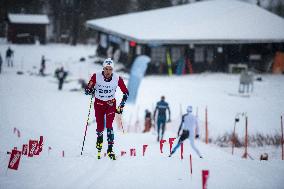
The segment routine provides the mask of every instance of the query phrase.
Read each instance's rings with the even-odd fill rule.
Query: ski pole
[[[93,95],[92,95],[89,107],[89,110],[86,124],[85,129],[84,137],[83,142],[81,153],[82,156],[85,141],[87,130],[89,119],[91,107],[93,98]]]
[[[118,127],[120,127],[122,129],[123,133],[124,135],[124,132],[125,134],[124,129],[122,121],[122,114],[116,113],[115,117]]]
[[[123,131],[123,135],[125,133],[124,130],[123,123],[122,122],[122,118],[121,116],[120,123]]]

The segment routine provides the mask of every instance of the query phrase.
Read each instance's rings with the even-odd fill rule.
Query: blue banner
[[[137,96],[139,86],[143,77],[144,77],[148,64],[151,60],[148,56],[144,55],[140,55],[135,59],[133,64],[131,68],[129,81],[128,84],[128,89],[130,94],[128,99],[126,103],[130,103],[135,104]]]

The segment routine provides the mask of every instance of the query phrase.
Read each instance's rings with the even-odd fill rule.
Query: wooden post
[[[205,136],[206,134],[205,138],[206,136],[205,141],[207,145],[208,143],[208,114],[207,107],[206,105],[205,114]]]
[[[183,143],[181,143],[181,149],[180,147],[181,151],[180,149],[181,154],[180,152],[181,161],[183,158]]]
[[[192,157],[190,153],[190,173],[192,177]]]

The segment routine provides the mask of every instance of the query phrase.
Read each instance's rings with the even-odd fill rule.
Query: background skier
[[[9,46],[8,49],[6,51],[6,61],[9,68],[10,66],[13,67],[13,60],[14,52]]]
[[[199,128],[197,119],[192,113],[192,106],[188,106],[187,109],[187,113],[182,116],[182,120],[178,131],[177,135],[180,136],[178,143],[177,144],[173,149],[169,156],[170,158],[174,152],[177,150],[183,141],[189,138],[191,146],[192,146],[193,150],[197,153],[200,158],[202,158],[202,157],[199,151],[195,145],[194,142],[194,138],[199,138]],[[183,129],[181,136],[180,134],[181,128],[182,129]],[[195,132],[196,130],[196,134]]]
[[[45,72],[46,64],[45,65],[46,61],[45,57],[43,54],[41,58],[41,63],[39,73],[41,76],[45,76]]]
[[[62,90],[64,81],[66,78],[68,74],[64,69],[62,66],[61,68],[57,69],[56,68],[55,75],[57,78],[59,83],[57,84],[59,84],[58,87],[59,90]]]
[[[113,151],[114,138],[114,134],[112,125],[116,112],[120,114],[122,113],[127,99],[129,94],[127,88],[124,83],[123,79],[117,74],[113,73],[114,63],[109,57],[108,59],[104,60],[103,65],[103,71],[93,74],[84,92],[88,95],[94,95],[95,99],[94,106],[97,125],[97,138],[96,147],[98,150],[98,159],[100,159],[100,154],[102,147],[103,142],[104,120],[104,116],[106,116],[106,120],[107,136],[108,146],[107,153],[110,159],[116,160],[115,155]],[[116,104],[115,93],[118,85],[123,93],[123,97],[121,103],[116,110]]]
[[[166,97],[162,96],[160,101],[158,103],[157,101],[156,107],[154,113],[154,121],[155,119],[156,113],[158,110],[157,127],[157,131],[158,135],[157,140],[158,141],[163,138],[165,130],[166,118],[166,110],[168,110],[169,116],[168,122],[170,122],[171,118],[170,120],[171,115],[169,106],[167,102],[166,103],[165,98]],[[162,129],[161,138],[160,135],[160,127]]]

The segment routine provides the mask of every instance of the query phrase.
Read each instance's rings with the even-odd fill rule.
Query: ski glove
[[[123,107],[119,106],[118,106],[116,110],[116,113],[121,114],[122,114],[123,110]]]
[[[124,108],[123,107],[125,106],[125,102],[126,102],[128,97],[128,93],[124,93],[123,96],[122,101],[121,99],[120,107]]]
[[[85,89],[85,94],[88,95],[92,95],[96,92],[95,91],[94,89],[86,88]]]
[[[128,93],[124,93],[123,96],[122,100],[119,106],[118,107],[117,106],[116,113],[121,114],[122,114],[124,106],[125,106],[125,103],[128,97]]]
[[[196,134],[195,138],[198,139],[199,138],[199,134]]]

